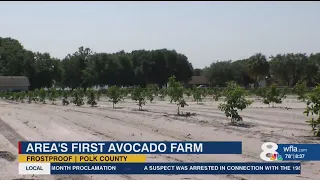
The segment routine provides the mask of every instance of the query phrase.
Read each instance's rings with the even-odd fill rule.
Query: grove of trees
[[[44,53],[34,52],[27,50],[21,45],[19,41],[11,38],[0,38],[0,75],[7,76],[28,76],[31,89],[37,89],[45,87],[49,88],[53,85],[61,87],[77,88],[80,87],[85,89],[89,87],[99,85],[99,86],[110,85],[124,86],[137,85],[144,87],[148,84],[156,84],[161,87],[166,84],[169,77],[173,75],[180,81],[187,82],[192,75],[193,71],[192,65],[185,55],[178,53],[174,50],[161,49],[148,51],[146,50],[136,50],[129,53],[122,51],[113,54],[107,53],[93,53],[90,48],[79,47],[77,51],[68,55],[63,59],[54,58],[48,53]]]
[[[257,83],[259,79],[265,78],[269,83],[276,82],[280,86],[287,86],[291,87],[295,86],[297,82],[301,81],[305,81],[309,87],[313,87],[317,85],[320,81],[320,53],[312,54],[308,55],[300,53],[295,54],[293,53],[283,54],[279,54],[275,56],[271,56],[268,61],[266,56],[261,54],[262,53],[258,53],[246,59],[233,61],[218,61],[213,63],[208,67],[205,68],[202,73],[207,76],[210,82],[216,86],[225,87],[227,82],[234,81],[241,85],[246,87],[252,84],[258,85]],[[195,73],[201,74],[198,69]]]
[[[115,53],[95,53],[89,48],[79,47],[77,51],[69,54],[63,59],[58,59],[53,57],[48,53],[33,52],[25,49],[19,41],[11,38],[0,38],[0,75],[9,76],[16,76],[23,75],[28,77],[31,85],[30,89],[36,89],[45,87],[50,88],[54,84],[59,87],[82,88],[86,88],[97,85],[101,86],[108,85],[126,86],[137,85],[144,87],[148,84],[156,84],[161,87],[167,83],[169,77],[174,75],[178,81],[183,82],[189,81],[192,75],[205,75],[213,86],[227,87],[227,82],[234,81],[240,85],[247,87],[251,84],[258,86],[258,81],[267,77],[267,79],[270,83],[275,82],[280,86],[289,86],[293,87],[298,81],[305,81],[309,87],[316,86],[320,79],[320,53],[312,54],[308,55],[299,53],[278,54],[267,59],[265,55],[258,53],[246,59],[233,61],[221,61],[213,62],[210,66],[203,69],[194,69],[186,56],[173,50],[162,49],[154,50],[136,50],[129,53],[122,51]]]

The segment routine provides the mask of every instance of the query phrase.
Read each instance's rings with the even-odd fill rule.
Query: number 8
[[[260,154],[260,158],[265,161],[274,161],[270,159],[271,158],[266,156],[269,154],[277,154],[278,145],[275,143],[271,142],[267,142],[263,144],[262,143],[261,149],[264,151]],[[271,148],[267,147],[270,146],[271,146]]]

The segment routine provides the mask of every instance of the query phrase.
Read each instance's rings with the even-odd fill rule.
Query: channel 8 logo
[[[260,153],[260,158],[265,161],[282,161],[283,159],[281,155],[280,156],[276,150],[278,150],[278,145],[275,143],[271,142],[267,142],[263,144],[262,143],[261,149],[263,150],[261,154]]]

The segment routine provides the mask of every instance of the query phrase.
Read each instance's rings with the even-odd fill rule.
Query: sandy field
[[[152,103],[148,102],[143,108],[144,111],[138,111],[137,103],[128,99],[117,104],[114,110],[112,104],[102,97],[97,107],[90,107],[86,105],[78,108],[74,105],[62,106],[60,99],[55,106],[48,102],[47,104],[35,103],[30,104],[5,101],[0,101],[0,180],[23,179],[42,179],[55,180],[72,179],[87,180],[91,179],[100,180],[143,180],[147,179],[156,180],[271,180],[320,180],[320,162],[302,162],[302,175],[169,175],[110,175],[50,176],[26,176],[18,175],[17,150],[18,141],[26,140],[61,141],[67,140],[82,141],[110,141],[114,140],[125,141],[198,141],[202,140],[213,141],[243,141],[243,155],[147,155],[147,161],[152,162],[261,162],[259,155],[261,151],[260,147],[263,142],[271,141],[277,143],[320,143],[317,139],[312,137],[309,126],[304,122],[308,119],[302,113],[306,105],[292,97],[288,97],[283,104],[277,104],[275,109],[263,104],[257,98],[252,105],[241,113],[244,121],[248,126],[244,127],[238,127],[229,125],[230,120],[225,117],[224,113],[218,110],[218,105],[222,100],[215,102],[210,99],[205,99],[200,105],[187,99],[188,106],[182,109],[183,112],[197,113],[190,117],[176,116],[177,106],[167,100],[161,101],[157,99]]]

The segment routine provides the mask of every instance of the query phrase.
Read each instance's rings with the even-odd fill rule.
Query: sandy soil
[[[293,97],[288,97],[283,104],[277,104],[275,108],[271,108],[255,98],[255,102],[247,109],[240,113],[249,127],[237,127],[228,125],[230,121],[218,108],[218,104],[223,101],[214,102],[206,98],[203,103],[198,104],[187,99],[189,105],[181,110],[185,112],[197,113],[193,117],[179,117],[175,115],[177,108],[175,104],[170,104],[168,100],[164,101],[157,100],[152,103],[148,103],[143,107],[144,111],[138,111],[136,103],[130,100],[126,100],[116,105],[114,110],[112,104],[102,97],[97,107],[90,107],[86,105],[82,107],[71,105],[64,108],[58,100],[57,105],[47,104],[31,104],[0,101],[0,151],[11,152],[0,156],[0,179],[5,180],[22,178],[31,179],[84,179],[111,180],[115,179],[134,180],[150,179],[159,180],[165,179],[170,180],[190,179],[199,180],[271,180],[279,180],[320,179],[320,162],[303,162],[302,175],[175,175],[169,176],[159,175],[155,176],[145,175],[109,175],[53,176],[24,176],[18,175],[17,154],[17,142],[23,140],[52,140],[61,141],[66,140],[108,141],[112,140],[135,141],[159,140],[178,141],[182,140],[193,141],[203,140],[214,141],[243,141],[243,155],[149,155],[146,159],[150,162],[261,162],[259,156],[261,152],[260,147],[263,142],[270,141],[278,143],[320,143],[316,139],[311,137],[310,128],[305,123],[306,117],[302,114],[305,104],[298,101]]]

